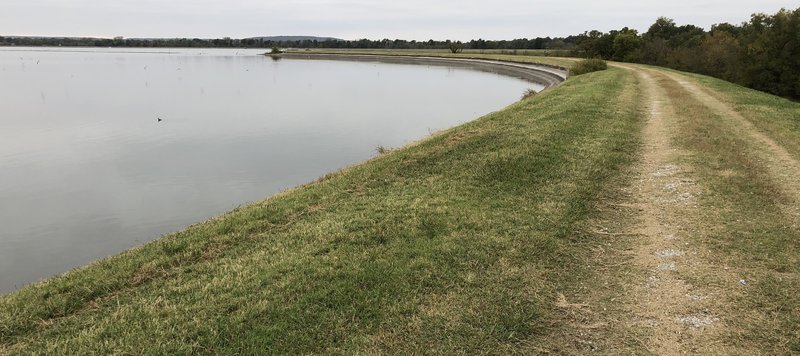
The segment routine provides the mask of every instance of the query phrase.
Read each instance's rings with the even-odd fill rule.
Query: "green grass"
[[[124,353],[147,354],[200,353],[554,353],[581,354],[599,349],[608,354],[647,353],[642,342],[650,331],[609,323],[600,328],[586,328],[594,323],[630,319],[624,303],[632,286],[646,277],[627,260],[636,236],[597,233],[597,225],[624,232],[637,223],[636,212],[613,205],[627,200],[641,146],[642,108],[635,74],[614,67],[582,75],[495,113],[400,149],[378,148],[377,158],[126,252],[0,298],[0,353]],[[675,105],[677,137],[674,141],[699,188],[699,216],[686,217],[693,243],[704,244],[710,254],[697,257],[714,268],[729,267],[735,274],[706,271],[680,277],[694,285],[712,287],[721,321],[719,342],[735,349],[777,354],[800,354],[800,231],[787,199],[764,159],[765,152],[732,121],[713,112],[676,83],[662,78],[661,84]],[[800,154],[800,104],[703,76],[682,74],[699,81],[797,158]],[[574,62],[567,59],[499,54],[398,51],[340,51],[346,53],[421,55],[505,60],[570,67]],[[589,305],[569,310],[557,302],[562,294],[570,301]]]
[[[310,49],[306,50],[296,50],[291,52],[296,53],[344,54],[388,55],[399,56],[422,56],[452,58],[484,59],[533,64],[540,64],[568,69],[572,67],[576,61],[575,59],[532,55],[518,55],[493,52],[471,52],[453,53],[446,51],[442,51],[430,50],[426,51],[420,50],[369,50],[353,49],[349,50],[333,49]]]
[[[460,53],[474,55],[510,55],[517,56],[552,57],[575,57],[580,54],[572,50],[558,49],[463,49]],[[450,49],[317,49],[309,48],[308,51],[334,51],[347,53],[351,52],[366,51],[390,53],[404,53],[408,52],[427,53],[450,54],[452,53]]]
[[[393,150],[363,164],[323,177],[318,181],[237,210],[108,259],[0,297],[0,353],[122,353],[145,354],[205,353],[480,353],[587,352],[586,345],[578,343],[570,315],[555,305],[559,292],[571,297],[596,286],[598,278],[592,248],[615,243],[588,233],[588,223],[599,214],[596,206],[626,182],[625,173],[637,157],[640,126],[635,76],[619,68],[584,75],[507,108],[402,149]]]
[[[800,160],[800,104],[790,100],[711,77],[697,74],[685,74],[717,92],[720,99],[730,104],[761,131],[765,133],[791,153],[795,159]]]
[[[556,49],[485,49],[467,49],[463,51],[466,53],[491,54],[501,54],[523,56],[540,56],[570,57],[576,54],[574,50]]]
[[[711,284],[725,292],[714,297],[721,299],[720,307],[726,314],[726,343],[748,347],[770,354],[788,354],[800,352],[800,283],[800,232],[796,218],[785,207],[797,205],[781,192],[779,178],[771,175],[761,152],[748,136],[739,131],[735,123],[711,111],[688,92],[681,90],[674,82],[667,85],[671,99],[682,104],[675,107],[681,118],[678,145],[690,153],[685,158],[695,169],[705,189],[701,201],[705,208],[702,216],[691,219],[702,222],[693,239],[708,246],[712,253],[709,262],[717,268],[728,266],[737,276],[726,280],[704,279],[694,280],[697,285]],[[697,80],[716,91],[716,95],[731,103],[745,117],[777,139],[799,137],[798,116],[800,104],[707,77],[692,75]],[[739,285],[738,279],[748,280],[748,286]],[[686,276],[690,281],[698,276]]]

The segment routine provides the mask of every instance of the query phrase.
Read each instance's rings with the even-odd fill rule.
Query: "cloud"
[[[773,13],[782,7],[796,8],[796,1],[764,0],[756,2],[749,0],[695,0],[651,1],[633,0],[583,1],[551,0],[527,1],[520,0],[466,1],[444,0],[369,1],[355,0],[339,1],[331,0],[269,1],[245,0],[173,0],[169,1],[143,0],[6,0],[0,13],[0,35],[40,35],[154,37],[245,37],[262,35],[311,34],[355,39],[359,38],[452,39],[468,40],[474,38],[504,39],[541,36],[564,36],[594,29],[605,31],[626,26],[644,30],[659,16],[672,17],[679,23],[690,23],[707,28],[713,23],[746,21],[753,12]]]

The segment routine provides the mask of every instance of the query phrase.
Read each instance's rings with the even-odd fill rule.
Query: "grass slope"
[[[334,49],[309,49],[304,51],[296,50],[290,51],[294,53],[325,54],[347,54],[407,56],[421,56],[451,58],[474,59],[485,59],[520,63],[537,64],[566,68],[570,68],[577,59],[555,57],[507,54],[499,53],[477,53],[471,52],[463,53],[453,53],[444,51],[406,50],[373,50],[351,49],[340,50]]]
[[[574,78],[559,86],[480,119],[286,193],[240,209],[92,265],[0,297],[0,352],[93,353],[272,353],[436,352],[497,353],[571,350],[569,318],[558,304],[560,294],[573,295],[597,276],[589,257],[598,238],[587,232],[587,224],[597,213],[595,206],[625,181],[624,173],[637,156],[640,126],[635,77],[622,69],[611,69]]]

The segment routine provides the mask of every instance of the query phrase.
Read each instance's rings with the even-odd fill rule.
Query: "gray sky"
[[[758,12],[774,13],[782,7],[794,9],[800,6],[797,0],[607,0],[603,1],[575,0],[303,0],[296,1],[254,0],[3,0],[0,9],[0,35],[167,37],[187,37],[214,38],[227,36],[237,38],[267,35],[315,35],[354,39],[362,38],[438,39],[509,39],[527,37],[564,36],[594,29],[606,31],[627,26],[644,31],[659,15],[673,18],[679,24],[694,24],[708,29],[711,24],[722,22],[738,23],[748,20],[751,13]]]

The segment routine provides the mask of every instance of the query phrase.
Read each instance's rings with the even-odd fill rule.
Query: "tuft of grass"
[[[388,153],[391,151],[391,148],[388,148],[382,145],[379,145],[381,146],[376,147],[376,152],[381,155]]]
[[[570,71],[570,75],[575,76],[597,71],[606,70],[608,67],[606,61],[599,59],[585,59],[577,62],[571,67]]]

